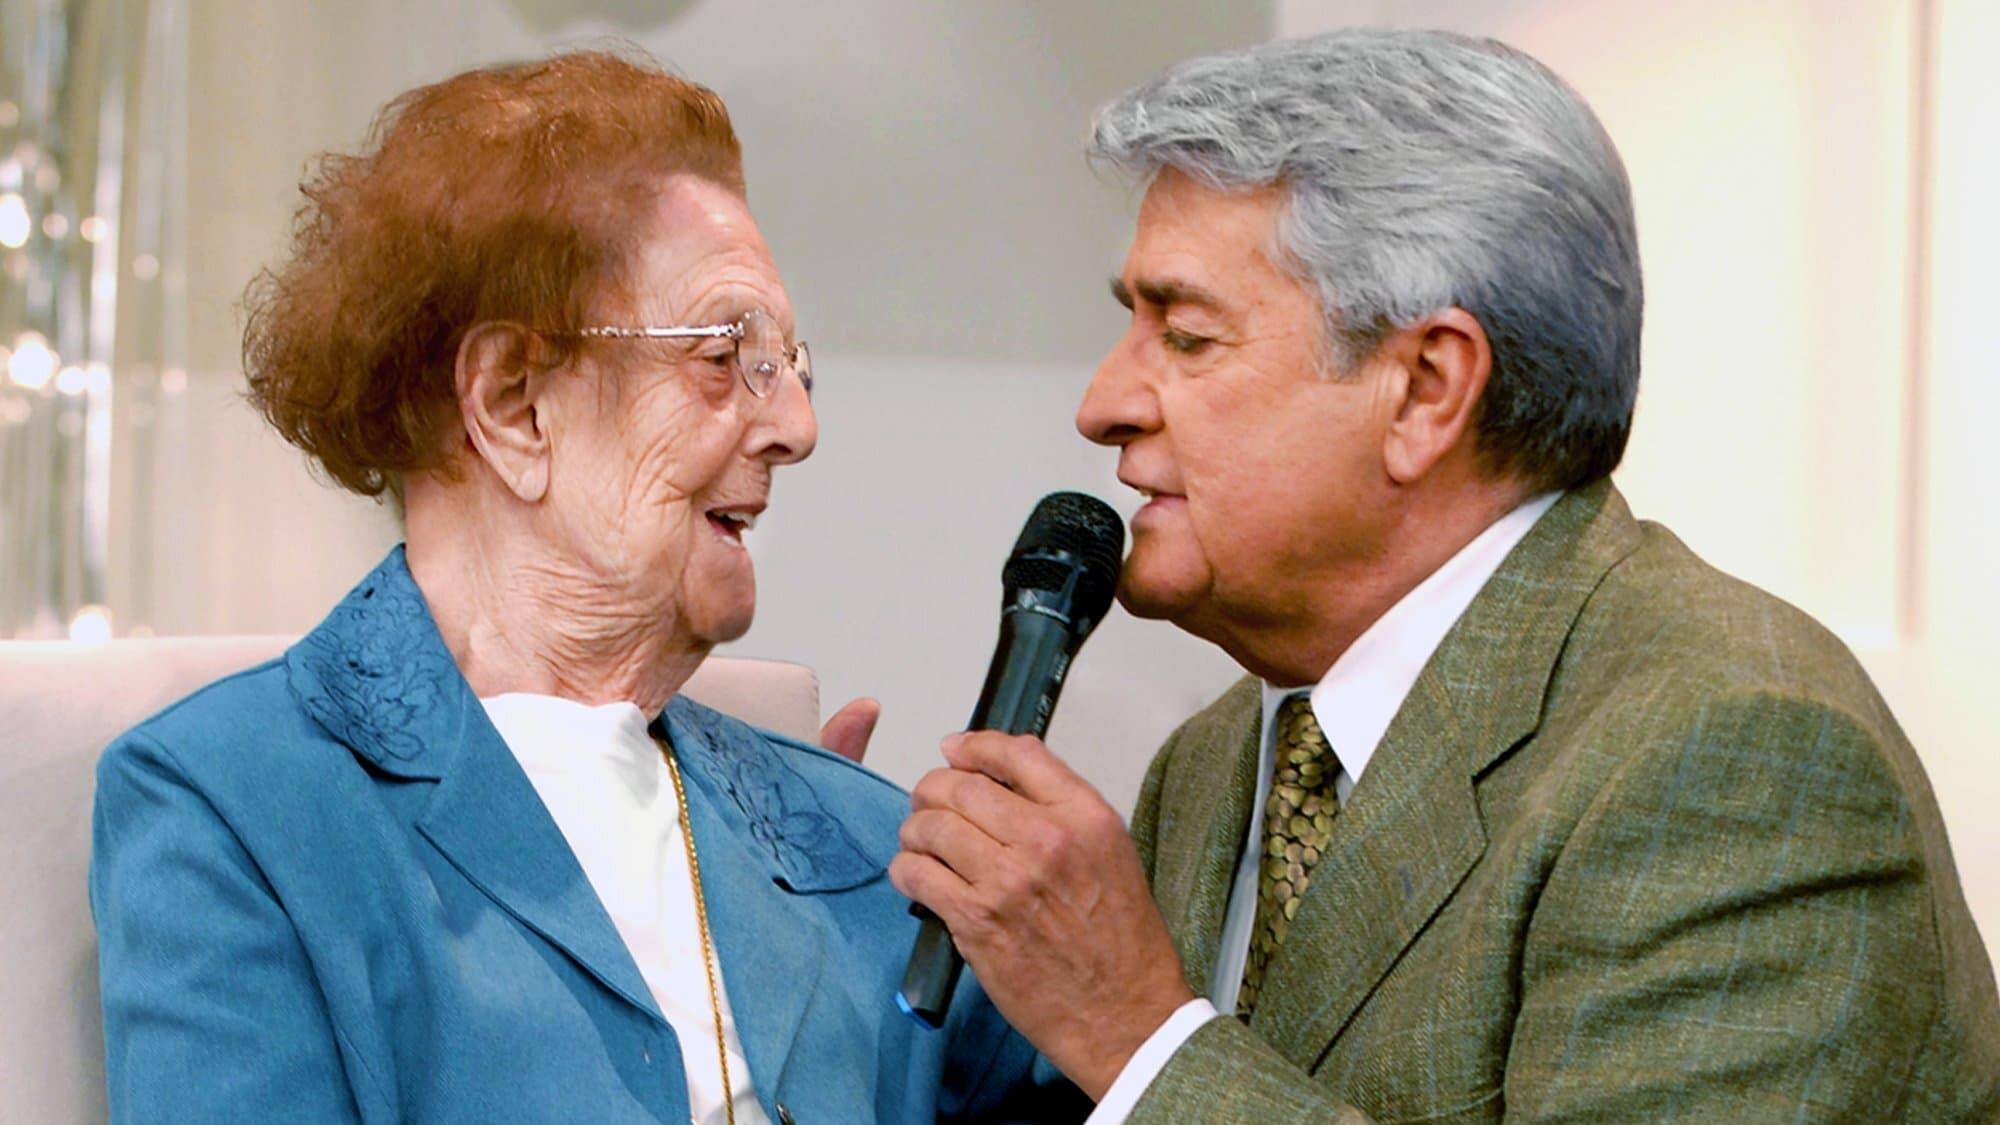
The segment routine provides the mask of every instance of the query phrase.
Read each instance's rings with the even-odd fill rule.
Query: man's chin
[[[1134,572],[1129,566],[1121,576],[1117,592],[1118,601],[1127,612],[1138,618],[1174,621],[1198,605],[1200,592],[1185,584],[1163,583]]]

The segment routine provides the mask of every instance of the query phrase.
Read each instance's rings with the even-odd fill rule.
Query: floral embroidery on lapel
[[[320,626],[301,640],[287,655],[294,691],[304,709],[337,739],[379,761],[387,757],[410,763],[425,751],[427,739],[464,683],[443,645],[427,607],[404,562],[400,545],[337,605]]]
[[[887,863],[872,857],[849,831],[842,818],[828,811],[819,791],[786,760],[794,751],[739,721],[677,695],[661,717],[671,733],[686,732],[694,737],[673,741],[676,748],[710,787],[728,798],[746,819],[751,837],[775,861],[782,883],[793,892],[810,893],[849,889],[881,877]]]

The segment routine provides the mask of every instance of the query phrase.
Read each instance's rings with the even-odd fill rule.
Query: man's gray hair
[[[1331,358],[1343,371],[1368,354],[1397,326],[1454,305],[1476,316],[1490,339],[1494,365],[1478,414],[1478,444],[1485,465],[1541,488],[1573,487],[1609,474],[1623,455],[1637,391],[1643,296],[1629,183],[1610,138],[1579,95],[1541,63],[1501,43],[1434,31],[1350,30],[1187,60],[1101,109],[1093,127],[1092,157],[1147,177],[1169,166],[1216,188],[1234,190],[1278,183],[1287,191],[1278,231],[1283,255],[1320,294]]]

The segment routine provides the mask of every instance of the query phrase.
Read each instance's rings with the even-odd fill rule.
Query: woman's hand
[[[823,724],[818,743],[824,748],[855,763],[861,763],[881,713],[881,706],[878,700],[864,697],[853,701],[838,710]]]

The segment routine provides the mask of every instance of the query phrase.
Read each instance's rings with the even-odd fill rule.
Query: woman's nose
[[[818,424],[810,396],[800,379],[788,371],[762,402],[759,422],[751,431],[752,455],[771,464],[789,464],[802,461],[812,453],[817,443]]]

